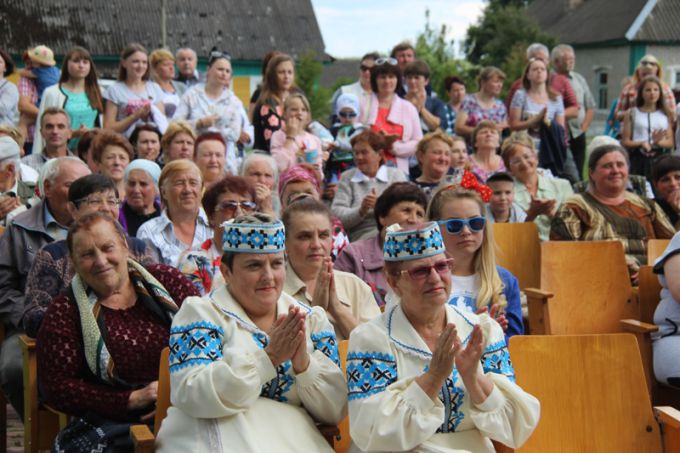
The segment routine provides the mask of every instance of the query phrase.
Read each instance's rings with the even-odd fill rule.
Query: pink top
[[[323,155],[322,144],[319,138],[312,134],[306,131],[295,137],[295,143],[290,143],[286,147],[286,133],[282,130],[276,130],[271,137],[271,154],[277,164],[280,173],[299,163],[309,163],[317,165],[321,171],[322,167],[322,157]]]

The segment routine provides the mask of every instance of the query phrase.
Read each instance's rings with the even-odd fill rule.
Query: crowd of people
[[[16,70],[10,55],[0,49],[0,266],[0,312],[6,332],[0,353],[0,384],[10,403],[23,415],[22,361],[18,338],[23,333],[37,339],[39,389],[44,403],[73,417],[54,442],[56,451],[130,451],[129,425],[153,421],[160,352],[169,345],[172,405],[157,437],[158,451],[218,451],[226,445],[235,451],[330,451],[316,424],[336,424],[349,412],[352,451],[494,451],[491,440],[516,448],[530,436],[540,417],[540,403],[516,384],[506,340],[525,333],[521,289],[516,277],[497,264],[492,224],[535,222],[541,240],[621,240],[633,283],[646,259],[646,241],[672,238],[680,224],[680,157],[674,154],[677,110],[657,59],[648,54],[641,59],[615,110],[622,127],[619,139],[603,136],[588,141],[595,103],[584,77],[574,71],[575,53],[570,46],[529,45],[523,75],[511,85],[507,99],[500,99],[507,76],[495,66],[480,69],[472,95],[465,92],[474,82],[451,73],[445,80],[446,99],[440,99],[431,87],[431,69],[408,43],[399,43],[387,57],[371,51],[360,59],[357,82],[339,88],[333,96],[330,121],[315,121],[306,95],[296,84],[295,59],[277,50],[263,57],[262,81],[246,107],[233,91],[231,54],[215,48],[208,54],[205,74],[197,70],[198,55],[191,49],[149,51],[134,43],[121,51],[117,81],[102,91],[93,59],[87,49],[75,47],[65,54],[60,71],[48,46],[28,49],[17,87],[5,78]],[[662,384],[680,387],[680,369],[671,357],[679,351],[680,293],[675,277],[677,237],[655,267],[666,289],[658,312],[655,370]],[[337,342],[349,339],[346,376],[341,370]]]

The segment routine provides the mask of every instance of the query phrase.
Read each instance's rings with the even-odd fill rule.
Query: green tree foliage
[[[330,111],[330,100],[333,92],[328,88],[319,86],[319,81],[323,66],[321,62],[317,59],[315,52],[311,50],[302,54],[297,62],[296,73],[296,82],[299,88],[302,89],[310,103],[311,109],[311,117],[316,120],[325,122],[329,115]]]
[[[444,82],[447,76],[457,75],[473,86],[477,67],[464,60],[455,58],[454,41],[447,38],[450,29],[444,24],[439,30],[435,30],[430,23],[430,11],[426,10],[426,22],[424,31],[417,36],[415,47],[417,58],[421,59],[429,65],[431,73],[430,81],[433,88],[440,98],[446,100],[448,96],[445,90]]]
[[[490,65],[499,67],[505,72],[510,81],[520,77],[525,64],[525,48],[533,42],[541,42],[550,48],[557,44],[557,39],[553,36],[541,31],[537,23],[526,13],[526,7],[529,2],[525,0],[490,0],[477,24],[469,27],[463,46],[468,61],[481,67]]]

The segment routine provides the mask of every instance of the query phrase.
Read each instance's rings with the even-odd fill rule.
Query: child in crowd
[[[291,93],[284,103],[283,117],[285,121],[284,126],[272,134],[271,141],[271,154],[277,163],[280,174],[298,163],[308,163],[318,168],[319,176],[322,176],[323,153],[321,140],[316,136],[306,130],[310,122],[310,105],[306,97],[300,93]]]
[[[504,172],[500,172],[494,174],[487,179],[486,185],[490,187],[492,191],[491,197],[486,207],[486,217],[490,222],[503,223],[519,223],[524,222],[527,216],[525,212],[519,205],[514,202],[514,181],[511,175]]]
[[[36,106],[39,106],[44,90],[49,87],[58,83],[60,75],[59,70],[55,67],[56,63],[52,50],[42,44],[33,48],[28,51],[28,57],[31,63],[31,67],[22,70],[21,75],[34,81],[36,85],[38,96]]]
[[[325,182],[332,184],[337,183],[342,172],[350,168],[354,167],[352,148],[350,141],[351,137],[355,132],[363,127],[357,120],[359,113],[359,100],[357,96],[353,94],[346,93],[339,96],[336,103],[336,115],[339,121],[332,126],[331,131],[335,140],[333,144],[334,145],[327,164],[325,172]]]

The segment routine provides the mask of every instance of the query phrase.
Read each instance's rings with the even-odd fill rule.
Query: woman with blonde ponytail
[[[490,191],[484,186],[474,183],[467,189],[465,176],[460,186],[445,187],[435,193],[429,206],[427,216],[429,220],[439,222],[447,254],[454,258],[450,304],[455,306],[460,310],[466,310],[475,312],[488,311],[499,323],[508,337],[524,333],[518,281],[510,272],[496,264],[492,228],[486,228],[485,207],[483,198],[490,196]]]

